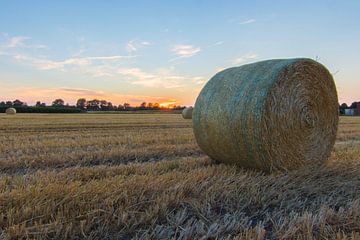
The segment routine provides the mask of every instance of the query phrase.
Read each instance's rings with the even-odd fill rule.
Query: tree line
[[[356,109],[359,104],[360,106],[360,102],[354,102],[350,105],[345,104],[347,103],[341,103],[343,104],[339,105],[339,112],[341,115],[345,114],[345,109]]]
[[[4,112],[7,108],[12,107],[16,108],[18,112],[59,112],[63,113],[68,112],[74,113],[74,112],[97,111],[127,111],[150,110],[180,110],[185,107],[178,105],[162,106],[158,103],[150,103],[143,102],[137,106],[133,106],[126,102],[122,104],[116,105],[109,101],[96,99],[88,100],[84,98],[79,98],[74,106],[67,103],[62,99],[59,98],[52,101],[51,105],[47,105],[45,102],[37,101],[35,105],[31,106],[24,102],[18,99],[11,101],[0,101],[0,112]]]

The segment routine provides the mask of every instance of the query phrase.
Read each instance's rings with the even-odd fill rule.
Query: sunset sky
[[[360,1],[228,1],[52,1],[33,1],[1,0],[0,5],[0,100],[12,100],[18,98],[32,105],[38,100],[49,103],[56,98],[61,98],[72,105],[78,97],[106,99],[118,105],[127,102],[136,105],[142,102],[174,103],[184,105],[193,105],[198,93],[211,76],[222,69],[251,62],[274,58],[309,57],[317,60],[326,65],[333,74],[336,81],[340,102],[360,101]]]

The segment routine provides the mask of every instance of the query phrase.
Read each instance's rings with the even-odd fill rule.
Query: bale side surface
[[[192,119],[193,109],[193,107],[188,107],[184,109],[183,109],[182,113],[182,117],[185,119]]]
[[[227,69],[215,75],[205,86],[200,93],[196,101],[193,116],[194,135],[201,149],[212,158],[220,162],[234,164],[247,168],[254,168],[269,172],[273,170],[288,170],[295,169],[308,164],[323,163],[329,156],[335,141],[338,122],[338,100],[335,86],[332,76],[324,66],[310,59],[287,59],[269,60]]]
[[[14,108],[7,108],[5,112],[7,115],[12,115],[16,114],[16,109]]]

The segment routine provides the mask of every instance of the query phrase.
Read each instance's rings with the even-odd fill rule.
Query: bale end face
[[[184,109],[183,109],[182,113],[182,117],[185,119],[192,119],[193,109],[193,107],[188,107]]]
[[[16,113],[16,109],[14,108],[7,108],[6,110],[6,114],[9,115],[15,115]]]

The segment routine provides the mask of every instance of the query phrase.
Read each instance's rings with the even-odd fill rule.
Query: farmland
[[[104,239],[190,239],[194,238],[249,239],[360,239],[360,117],[341,117],[336,144],[328,162],[322,167],[309,166],[289,173],[275,173],[268,175],[258,172],[221,164],[215,164],[198,148],[193,135],[191,120],[183,120],[179,114],[21,114],[10,116],[0,114],[0,238]]]

